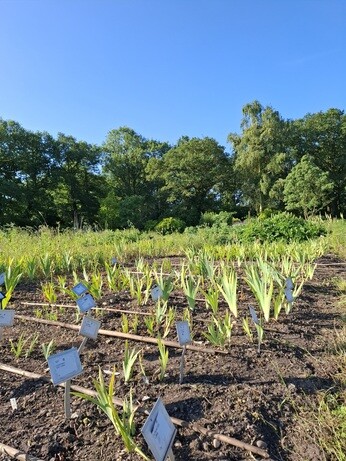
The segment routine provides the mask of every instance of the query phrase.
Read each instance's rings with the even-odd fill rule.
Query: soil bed
[[[315,400],[318,392],[332,387],[337,367],[327,351],[332,343],[335,332],[341,325],[337,304],[338,295],[331,280],[336,277],[346,278],[346,266],[331,256],[320,259],[313,280],[306,283],[289,316],[282,314],[277,322],[271,321],[265,328],[265,338],[259,355],[256,342],[251,343],[244,333],[239,319],[233,329],[230,345],[225,348],[226,354],[202,352],[189,350],[186,355],[185,377],[183,383],[179,385],[179,370],[181,349],[169,348],[169,362],[165,378],[159,382],[159,353],[156,345],[129,341],[129,347],[141,350],[144,376],[137,362],[131,382],[124,384],[122,370],[125,343],[123,339],[101,335],[95,340],[88,340],[81,355],[83,373],[72,380],[72,384],[94,389],[93,380],[97,378],[100,366],[107,379],[114,366],[118,372],[115,398],[123,399],[132,387],[134,401],[140,405],[142,410],[150,410],[160,395],[170,416],[191,423],[186,428],[178,427],[173,449],[176,460],[236,460],[261,459],[260,456],[202,434],[192,428],[193,422],[215,433],[235,438],[266,450],[272,460],[293,461],[321,461],[326,459],[314,442],[308,441],[295,420],[296,407]],[[42,379],[27,378],[1,369],[0,374],[0,442],[43,460],[51,461],[140,460],[139,456],[127,454],[120,439],[116,437],[110,421],[90,403],[72,396],[72,418],[66,422],[64,415],[64,389]],[[55,352],[80,345],[82,339],[78,331],[16,318],[14,327],[4,328],[0,341],[1,363],[51,378],[41,348],[42,343],[48,344],[53,338],[56,345]],[[139,308],[126,292],[115,294],[106,292],[97,303],[100,309],[92,315],[100,320],[102,329],[121,331],[121,312],[105,311],[104,307],[150,312],[153,303]],[[40,283],[18,285],[10,305],[20,315],[35,317],[35,307],[24,303],[43,302]],[[202,334],[210,315],[201,301],[193,314],[193,344],[202,347],[213,348]],[[38,343],[30,357],[15,359],[8,340],[17,341],[21,334],[26,338],[38,335]],[[76,308],[58,309],[58,321],[80,325],[81,320],[76,318]],[[145,453],[152,457],[139,432],[147,416],[139,411],[136,415],[137,431],[136,439]],[[246,311],[250,302],[256,305],[248,290],[242,287],[239,303],[240,316]],[[174,293],[169,302],[181,313],[186,304],[180,293]],[[138,335],[148,335],[142,316],[139,320]],[[166,339],[177,342],[174,326]],[[18,408],[13,411],[10,404],[12,398],[16,399]],[[71,304],[71,299],[60,298],[59,302]],[[10,460],[10,456],[2,453],[0,460]]]

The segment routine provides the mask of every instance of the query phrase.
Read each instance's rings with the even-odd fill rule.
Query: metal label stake
[[[70,419],[71,415],[71,396],[70,392],[71,388],[71,380],[67,380],[65,383],[65,387],[64,404],[65,417],[66,419]]]
[[[175,461],[175,456],[174,456],[172,448],[171,448],[167,454],[167,459],[169,459],[171,461]]]
[[[181,359],[180,364],[180,371],[179,384],[182,384],[184,376],[185,359],[186,347],[186,343],[183,347]]]
[[[181,385],[184,377],[185,357],[186,349],[186,345],[191,342],[191,335],[189,325],[187,321],[179,321],[177,322],[176,323],[176,327],[178,338],[178,339],[180,346],[183,346],[181,359],[180,364],[180,371],[179,382]]]

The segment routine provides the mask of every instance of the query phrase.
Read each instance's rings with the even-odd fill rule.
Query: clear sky
[[[270,105],[285,118],[293,119],[333,107],[344,110],[346,105],[346,0],[0,0],[0,118],[16,120],[27,130],[46,131],[55,136],[60,132],[91,143],[101,144],[111,129],[128,126],[144,137],[175,143],[182,135],[214,138],[228,149],[227,136],[230,132],[239,132],[243,105],[258,99],[263,106]]]

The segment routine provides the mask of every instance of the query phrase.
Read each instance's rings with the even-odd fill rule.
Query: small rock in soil
[[[216,450],[217,449],[220,447],[221,443],[218,439],[213,439],[213,446]]]
[[[263,441],[261,440],[257,440],[256,443],[256,445],[258,448],[265,449],[267,448],[267,444]]]

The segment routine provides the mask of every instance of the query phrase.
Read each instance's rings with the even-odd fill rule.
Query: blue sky
[[[102,144],[111,129],[126,125],[145,137],[175,143],[182,135],[214,138],[228,149],[227,136],[230,132],[239,132],[243,106],[255,99],[278,110],[283,117],[293,119],[333,107],[344,110],[346,105],[346,0],[0,0],[0,118],[16,120],[27,130],[46,131],[55,136],[59,131],[90,143]]]

